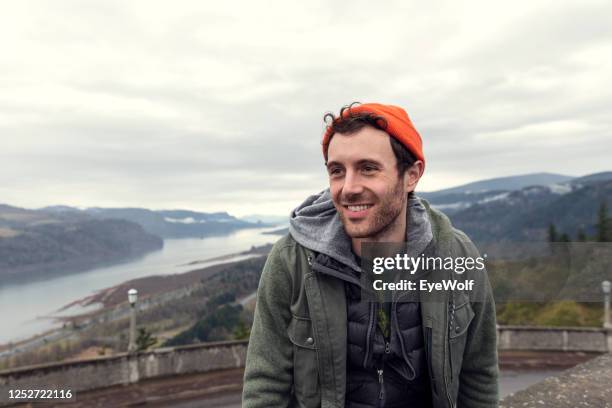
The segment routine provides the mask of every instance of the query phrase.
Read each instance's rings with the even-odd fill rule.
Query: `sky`
[[[227,211],[234,215],[261,214],[283,215],[328,184],[320,143],[324,127],[322,116],[354,101],[390,103],[405,108],[422,137],[428,166],[417,190],[431,191],[485,178],[541,172],[578,176],[612,169],[612,4],[608,1],[443,2],[389,1],[246,1],[222,2],[196,1],[53,1],[4,2],[0,19],[0,203],[29,208],[58,205]]]

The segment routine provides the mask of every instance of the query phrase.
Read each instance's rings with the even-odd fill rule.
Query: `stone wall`
[[[125,353],[112,356],[78,361],[47,364],[0,371],[0,405],[7,403],[8,389],[70,389],[76,392],[135,382],[146,379],[192,373],[199,373],[223,369],[244,367],[248,341],[230,341],[157,349],[153,351],[131,355]],[[499,326],[498,331],[498,349],[503,350],[538,350],[561,351],[612,352],[612,331],[598,328],[557,328],[514,326]]]
[[[612,330],[600,328],[568,327],[543,327],[521,326],[498,326],[498,350],[531,350],[536,351],[540,350],[553,351],[573,351],[596,352],[612,352]]]
[[[230,341],[157,349],[153,351],[131,355],[125,353],[112,356],[78,361],[47,364],[0,371],[0,405],[8,403],[8,389],[71,389],[73,393],[81,391],[106,387],[114,385],[133,383],[145,379],[191,373],[198,373],[223,369],[243,367],[245,364],[247,341]]]

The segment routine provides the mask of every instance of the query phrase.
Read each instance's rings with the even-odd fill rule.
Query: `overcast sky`
[[[480,179],[544,171],[578,176],[612,169],[612,3],[605,1],[456,2],[285,1],[56,1],[5,1],[0,15],[0,202],[30,208],[54,204],[82,206],[133,206],[229,212],[233,214],[284,214],[327,184],[320,147],[324,114],[352,101],[392,103],[405,107],[423,138],[428,165],[418,189],[429,191]]]

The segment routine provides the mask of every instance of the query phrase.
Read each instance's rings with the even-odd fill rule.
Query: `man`
[[[328,127],[323,139],[323,152],[329,177],[329,189],[310,197],[291,214],[289,234],[274,245],[261,276],[244,377],[243,407],[495,407],[498,399],[495,309],[486,272],[474,270],[461,274],[440,270],[429,272],[427,280],[456,279],[474,280],[475,284],[472,291],[439,292],[436,296],[421,291],[418,301],[369,302],[361,299],[364,287],[361,266],[362,244],[374,242],[405,243],[412,256],[446,256],[478,258],[479,254],[467,236],[450,225],[449,219],[413,194],[425,167],[421,138],[404,110],[395,106],[375,104],[352,105],[342,109],[338,117],[328,113]]]

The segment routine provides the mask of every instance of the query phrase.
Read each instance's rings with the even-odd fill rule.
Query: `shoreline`
[[[49,314],[40,318],[52,319],[57,326],[29,337],[8,342],[0,343],[0,359],[18,352],[24,351],[50,339],[56,340],[55,336],[61,336],[62,332],[68,331],[68,336],[78,332],[69,326],[83,327],[88,322],[94,322],[99,317],[127,304],[127,291],[132,287],[138,287],[140,302],[153,301],[158,296],[180,290],[198,283],[203,279],[212,275],[231,264],[255,257],[267,255],[273,244],[267,244],[258,246],[253,246],[248,250],[232,254],[195,261],[194,265],[212,263],[212,264],[177,274],[161,275],[154,275],[128,280],[116,285],[100,289],[94,293],[70,302]],[[90,307],[98,304],[98,309],[83,313],[71,314],[63,316],[57,316],[53,314],[63,312],[73,307]],[[24,346],[26,350],[21,350]]]
[[[79,258],[61,262],[55,262],[50,264],[18,267],[16,272],[2,274],[2,285],[7,287],[14,286],[26,285],[52,279],[81,274],[93,269],[114,266],[132,262],[141,259],[146,256],[157,251],[163,250],[165,241],[161,240],[161,244],[155,247],[151,247],[141,251],[123,256],[118,257],[115,255],[108,257],[106,256],[94,257],[94,259]]]

